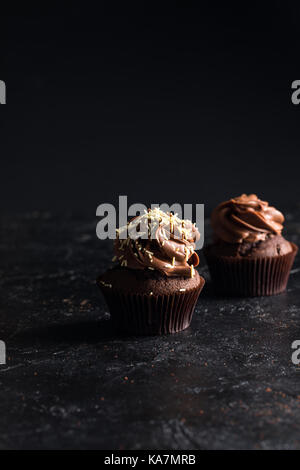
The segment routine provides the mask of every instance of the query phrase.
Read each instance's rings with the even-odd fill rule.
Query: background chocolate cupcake
[[[244,194],[222,203],[213,210],[211,217],[211,223],[214,234],[214,243],[204,250],[214,287],[220,293],[233,295],[250,296],[268,295],[277,294],[285,290],[292,265],[298,249],[296,245],[286,240],[281,234],[283,227],[284,215],[273,207],[269,206],[268,202],[262,201],[254,194],[248,196]]]
[[[195,269],[199,262],[199,258],[195,251],[195,244],[200,235],[196,227],[189,220],[182,220],[172,214],[167,214],[156,208],[134,219],[126,226],[118,230],[118,236],[115,243],[115,255],[113,259],[118,264],[100,277],[97,282],[104,295],[110,311],[112,319],[116,328],[123,331],[134,334],[159,334],[174,333],[189,327],[196,302],[205,282]]]

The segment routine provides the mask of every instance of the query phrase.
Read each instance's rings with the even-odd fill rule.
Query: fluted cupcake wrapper
[[[267,296],[282,293],[286,288],[291,268],[298,250],[298,248],[295,244],[291,243],[293,249],[290,253],[274,257],[255,258],[249,259],[248,258],[218,257],[210,253],[210,247],[204,250],[205,255],[215,290],[219,293],[224,295],[245,296],[253,297],[256,296]]]
[[[195,288],[182,292],[166,295],[157,295],[125,293],[115,288],[113,289],[99,284],[104,296],[110,311],[112,321],[116,329],[126,333],[138,335],[160,335],[174,333],[184,330],[190,325],[195,306],[205,282],[201,276],[199,285]]]

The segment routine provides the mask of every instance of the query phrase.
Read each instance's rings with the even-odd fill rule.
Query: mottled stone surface
[[[112,331],[106,307],[94,280],[110,263],[111,243],[98,241],[95,234],[96,219],[90,214],[85,218],[68,215],[61,217],[38,213],[2,219],[0,241],[1,258],[0,339],[5,340],[7,348],[7,364],[0,367],[0,448],[71,448],[134,449],[300,449],[300,373],[291,361],[291,342],[300,338],[300,260],[296,259],[286,293],[272,298],[238,299],[214,298],[208,282],[198,302],[191,327],[185,332],[166,337],[124,338],[116,337]],[[287,216],[286,234],[291,241],[300,242],[300,210],[296,209]],[[200,271],[208,280],[207,268],[202,260]]]

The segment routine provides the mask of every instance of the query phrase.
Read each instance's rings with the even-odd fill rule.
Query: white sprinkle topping
[[[112,288],[112,284],[106,283],[104,281],[100,281],[100,283],[106,287],[111,288]]]

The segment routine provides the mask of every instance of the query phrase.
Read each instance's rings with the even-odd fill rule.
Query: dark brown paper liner
[[[111,288],[98,284],[103,293],[111,314],[111,318],[115,328],[120,331],[136,335],[160,335],[179,332],[185,329],[190,325],[194,309],[200,293],[206,281],[200,276],[200,282],[198,287],[182,292],[177,292],[173,294],[156,296],[144,294],[125,293],[115,288]]]
[[[249,259],[247,258],[239,258],[214,256],[210,251],[210,247],[206,248],[204,252],[215,289],[218,293],[226,295],[243,296],[267,296],[282,293],[286,288],[291,268],[298,250],[298,248],[295,244],[291,243],[293,250],[287,254],[274,257],[256,258]]]

